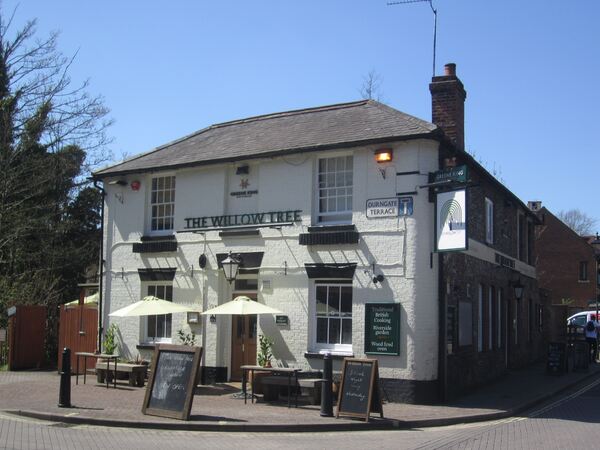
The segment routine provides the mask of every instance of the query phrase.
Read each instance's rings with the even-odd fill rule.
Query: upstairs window
[[[318,209],[317,222],[323,224],[348,223],[352,222],[353,175],[353,158],[351,155],[331,158],[323,158],[318,160]]]
[[[175,192],[176,176],[165,176],[163,177],[156,177],[152,179],[152,184],[150,204],[151,208],[151,231],[166,231],[173,230],[174,225]]]
[[[525,216],[519,212],[518,217],[517,231],[518,243],[518,259],[525,262],[526,256],[527,245],[526,232],[526,223]]]
[[[486,243],[490,244],[494,244],[494,204],[489,198],[485,198],[485,239]]]

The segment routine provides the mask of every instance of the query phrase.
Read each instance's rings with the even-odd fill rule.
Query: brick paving
[[[107,420],[115,421],[122,425],[132,424],[142,426],[161,428],[209,430],[231,430],[237,427],[242,431],[258,427],[304,427],[304,431],[367,428],[364,422],[346,418],[322,418],[319,406],[308,405],[304,402],[297,408],[287,408],[287,402],[245,404],[243,399],[232,398],[236,387],[229,385],[199,386],[195,395],[190,420],[186,421],[145,415],[141,412],[145,388],[130,387],[126,382],[118,382],[117,389],[96,383],[95,377],[89,376],[84,386],[81,376],[78,385],[72,380],[71,402],[74,408],[58,408],[59,378],[57,372],[0,372],[0,411],[36,412],[41,416],[58,421],[80,420],[84,423],[102,423]],[[600,377],[600,364],[596,364],[587,372],[554,376],[546,375],[542,366],[534,366],[528,369],[514,372],[501,380],[447,405],[414,405],[385,403],[384,407],[385,421],[373,416],[371,424],[375,426],[420,427],[491,419],[509,415],[583,380]]]

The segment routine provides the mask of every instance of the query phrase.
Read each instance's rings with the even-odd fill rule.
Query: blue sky
[[[67,56],[79,51],[70,75],[76,80],[90,78],[92,93],[102,94],[115,122],[110,132],[114,139],[111,148],[115,155],[140,153],[214,123],[266,113],[357,100],[364,75],[373,69],[382,77],[382,100],[393,107],[426,120],[431,120],[431,104],[428,86],[432,73],[433,13],[426,2],[387,7],[386,0],[218,1],[161,1],[1,0],[5,15],[18,5],[15,24],[37,17],[39,34],[60,30],[59,47]],[[600,220],[600,193],[595,185],[600,168],[600,154],[597,136],[600,94],[595,78],[600,76],[600,29],[595,22],[600,15],[600,2],[596,0],[484,0],[435,0],[438,16],[437,74],[442,74],[444,63],[453,61],[468,93],[466,107],[466,147],[490,169],[496,168],[505,184],[524,201],[541,199],[552,212],[577,208]]]

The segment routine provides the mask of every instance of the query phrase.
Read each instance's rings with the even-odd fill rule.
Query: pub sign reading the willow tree
[[[366,303],[365,308],[365,354],[375,354],[396,355],[400,354],[400,303]]]

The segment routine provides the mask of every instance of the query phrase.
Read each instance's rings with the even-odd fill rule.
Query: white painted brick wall
[[[302,224],[279,229],[261,228],[260,237],[220,239],[216,230],[203,234],[177,233],[178,251],[173,254],[133,254],[132,245],[144,234],[151,176],[129,176],[128,181],[141,180],[141,189],[135,193],[128,187],[106,185],[105,256],[105,327],[114,320],[120,327],[123,353],[132,357],[139,353],[136,347],[142,337],[139,318],[107,318],[108,313],[140,299],[144,294],[136,269],[176,267],[177,271],[174,281],[174,302],[199,305],[203,310],[231,300],[231,290],[217,268],[216,254],[229,252],[264,252],[259,278],[271,281],[272,290],[259,291],[258,301],[283,311],[290,319],[289,327],[276,326],[273,316],[260,316],[259,331],[275,338],[274,356],[290,366],[309,367],[303,353],[311,349],[309,317],[313,309],[304,263],[321,262],[358,263],[353,283],[353,351],[356,357],[364,357],[364,303],[392,300],[401,304],[401,356],[379,356],[381,377],[423,380],[435,379],[437,375],[437,333],[438,329],[437,282],[437,263],[430,267],[430,254],[433,250],[433,204],[428,202],[427,190],[417,188],[427,181],[427,172],[437,170],[437,142],[420,140],[392,144],[395,151],[393,163],[387,165],[384,179],[373,158],[374,146],[354,151],[354,222],[361,236],[359,245],[308,247],[298,245],[298,235],[311,225],[311,212],[315,202],[313,184],[317,153],[260,160],[250,170],[259,170],[258,185],[248,187],[260,190],[257,199],[258,212],[302,209]],[[241,207],[239,201],[231,203],[225,188],[234,182],[231,167],[223,165],[177,171],[175,228],[184,229],[184,218],[237,213]],[[218,317],[215,325],[203,316],[202,323],[193,328],[205,349],[204,364],[208,366],[230,366],[231,322],[228,317]],[[366,201],[371,198],[394,197],[396,193],[418,191],[414,197],[414,216],[405,218],[366,219],[365,214]],[[173,316],[172,329],[175,343],[177,329],[190,330],[183,314]],[[198,269],[198,257],[204,253],[209,258],[205,270]],[[384,274],[384,283],[372,283],[374,261],[376,274]],[[422,174],[396,177],[396,172],[418,171]],[[289,268],[284,276],[285,262]],[[327,152],[328,157],[337,152]]]

